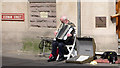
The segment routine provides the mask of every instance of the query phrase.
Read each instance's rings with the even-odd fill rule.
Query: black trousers
[[[56,50],[57,52],[57,46],[59,50],[58,51],[59,56],[62,57],[64,56],[64,49],[65,45],[69,45],[73,43],[72,41],[71,43],[71,41],[66,44],[62,41],[53,41],[52,44],[52,55],[55,57],[57,57]]]
[[[57,51],[57,46],[59,50],[58,51],[58,52],[61,58],[62,57],[64,56],[64,48],[65,44],[64,43],[59,41],[60,42],[56,41],[53,41],[52,44],[52,55],[55,57],[57,57],[57,53],[56,55]]]

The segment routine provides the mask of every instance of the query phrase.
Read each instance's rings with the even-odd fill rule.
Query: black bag
[[[108,59],[110,63],[113,63],[114,64],[116,60],[117,62],[117,53],[113,51],[107,51],[103,53],[101,57],[103,59]]]

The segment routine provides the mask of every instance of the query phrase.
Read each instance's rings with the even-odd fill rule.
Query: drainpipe
[[[77,25],[77,37],[81,37],[81,0],[77,0],[77,20],[78,18]]]

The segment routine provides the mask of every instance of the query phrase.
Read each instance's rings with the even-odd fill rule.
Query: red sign
[[[2,21],[24,21],[24,13],[2,13]]]

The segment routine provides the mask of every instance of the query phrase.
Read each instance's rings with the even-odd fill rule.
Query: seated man
[[[74,29],[75,25],[69,21],[69,20],[66,18],[66,16],[63,16],[60,18],[61,24],[57,31],[56,30],[54,34],[55,34],[56,37],[56,39],[52,42],[52,53],[51,54],[52,54],[52,57],[51,57],[48,60],[49,63],[50,61],[55,61],[57,57],[57,54],[56,51],[57,51],[57,47],[58,47],[59,58],[58,58],[58,61],[62,61],[66,59],[64,58],[64,47],[65,45],[70,45],[73,44],[73,41],[74,41],[75,29]],[[58,38],[58,36],[61,36],[62,35],[63,36],[62,34],[66,34],[67,38],[64,36],[64,38],[63,39]],[[69,29],[65,25],[69,25],[70,27]],[[67,30],[67,33],[65,33],[64,31]],[[63,31],[64,33],[62,33]],[[67,29],[68,29],[68,30]],[[61,34],[60,34],[61,33]]]

